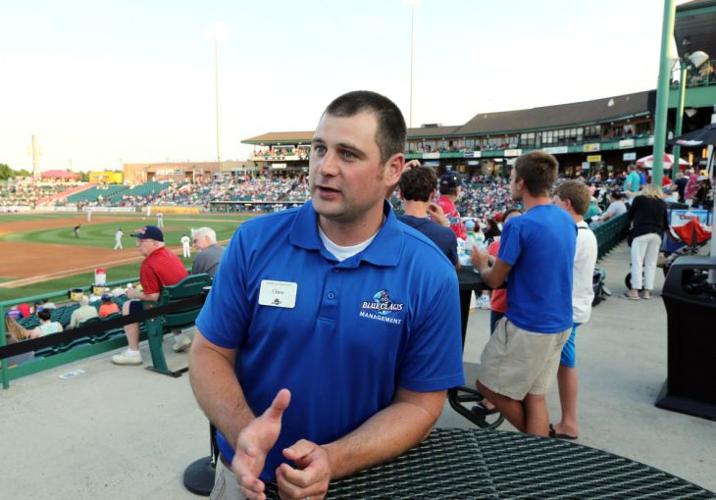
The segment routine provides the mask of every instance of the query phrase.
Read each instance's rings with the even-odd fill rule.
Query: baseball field
[[[102,214],[94,213],[90,222],[81,214],[0,214],[0,301],[54,292],[65,293],[69,288],[91,285],[94,280],[94,270],[99,267],[107,268],[107,281],[128,280],[138,277],[142,257],[138,252],[136,240],[128,235],[146,224],[157,224],[157,217],[147,217],[137,214]],[[164,232],[166,244],[181,257],[180,237],[185,234],[190,235],[191,228],[209,226],[215,230],[219,241],[227,241],[242,222],[253,216],[212,214],[192,215],[177,214],[164,216]],[[115,243],[115,233],[119,227],[124,231],[123,250],[113,250]],[[192,248],[192,257],[183,261],[189,266],[196,252]],[[80,225],[77,238],[74,233],[73,228]]]

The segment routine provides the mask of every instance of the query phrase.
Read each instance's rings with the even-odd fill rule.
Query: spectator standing
[[[474,249],[472,255],[473,266],[479,271],[483,282],[493,288],[499,287],[507,279],[508,308],[505,317],[499,321],[482,354],[476,384],[478,388],[519,431],[547,437],[549,429],[549,418],[544,396],[556,374],[562,347],[569,337],[572,325],[572,267],[575,253],[576,229],[574,222],[567,213],[551,204],[550,191],[557,177],[558,163],[552,155],[537,151],[519,157],[511,174],[512,199],[523,202],[525,213],[521,216],[510,220],[503,228],[498,256],[490,267],[488,254]]]
[[[71,315],[68,328],[77,328],[82,323],[89,319],[98,317],[97,309],[89,304],[89,299],[85,294],[79,299],[80,307],[74,310]]]
[[[193,237],[193,241],[198,253],[194,260],[192,265],[191,274],[195,274],[206,273],[213,278],[217,271],[225,249],[217,244],[215,231],[209,227],[200,227],[194,231]]]
[[[460,196],[461,188],[461,182],[458,174],[453,172],[447,172],[440,177],[439,188],[440,196],[436,203],[438,204],[449,221],[451,230],[455,233],[458,238],[465,240],[467,235],[463,222],[455,204]]]
[[[498,288],[493,290],[490,303],[491,314],[490,315],[490,335],[492,335],[499,320],[503,318],[507,309],[507,292],[505,288]],[[487,251],[488,255],[496,258],[499,252],[500,244],[500,237],[498,234],[487,247]],[[512,208],[506,211],[503,218],[505,224],[512,218],[521,215],[521,210]]]
[[[639,174],[635,165],[632,164],[628,166],[628,175],[624,181],[623,188],[623,192],[626,193],[628,197],[632,198],[637,195],[641,188],[641,179]]]
[[[633,223],[630,235],[631,243],[631,289],[624,295],[631,300],[650,299],[654,284],[658,256],[664,231],[668,227],[666,203],[662,199],[661,188],[650,183],[644,190],[643,194],[634,199],[628,211],[628,218]]]
[[[275,478],[281,498],[323,498],[331,481],[393,458],[425,439],[443,409],[446,389],[463,383],[457,274],[442,253],[423,236],[398,221],[384,196],[398,183],[404,165],[405,123],[398,107],[382,95],[359,90],[337,98],[325,109],[313,137],[309,168],[311,200],[299,208],[243,222],[228,247],[207,300],[197,320],[197,332],[191,354],[191,381],[196,399],[218,429],[217,438],[222,458],[218,464],[214,494],[224,491],[224,498],[263,498],[265,481]]]
[[[449,225],[447,218],[443,215],[440,206],[431,202],[436,192],[437,178],[433,168],[418,166],[404,171],[400,178],[399,187],[399,196],[403,203],[404,215],[397,217],[400,221],[419,231],[435,243],[455,267],[459,268],[456,235],[445,225]],[[430,213],[434,215],[435,220],[431,220]],[[439,219],[441,223],[434,221]]]
[[[675,183],[677,188],[678,194],[678,203],[685,203],[685,193],[686,187],[689,181],[688,177],[685,177],[683,172],[677,172],[676,177]]]
[[[576,329],[590,319],[592,303],[594,298],[593,278],[598,252],[597,240],[582,216],[588,209],[590,194],[586,187],[581,182],[569,181],[558,186],[555,191],[554,203],[568,213],[576,223],[577,229],[576,247],[573,268],[572,306],[573,314],[573,324],[570,336],[562,349],[557,377],[562,416],[560,421],[550,429],[550,436],[571,439],[576,439],[579,434],[577,416],[578,378],[576,367]]]
[[[141,291],[131,287],[127,291],[128,300],[123,304],[122,313],[126,316],[143,311],[142,301],[154,302],[158,300],[161,290],[165,286],[175,285],[188,275],[187,271],[178,256],[168,250],[165,246],[163,232],[156,226],[147,225],[130,236],[137,238],[139,252],[145,257],[140,267],[140,277]],[[142,359],[139,350],[139,327],[137,323],[132,323],[124,326],[125,334],[128,341],[128,348],[125,352],[112,356],[112,363],[120,365],[142,365]],[[173,350],[177,353],[188,348],[191,344],[191,340],[183,333],[175,334]]]

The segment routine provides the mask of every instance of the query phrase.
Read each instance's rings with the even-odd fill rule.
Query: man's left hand
[[[283,454],[285,458],[294,462],[298,468],[293,467],[285,463],[281,464],[276,470],[276,476],[280,499],[301,499],[309,498],[317,500],[324,498],[328,490],[331,474],[331,469],[326,450],[315,443],[302,439],[290,447],[283,450]]]

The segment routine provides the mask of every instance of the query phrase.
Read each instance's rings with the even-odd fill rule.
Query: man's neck
[[[419,218],[424,218],[428,217],[427,207],[429,202],[416,201],[412,201],[404,200],[403,207],[405,215],[408,215]]]
[[[377,233],[381,227],[384,221],[383,210],[383,206],[379,205],[377,210],[371,209],[360,218],[352,221],[347,221],[331,220],[319,214],[318,223],[321,229],[328,238],[335,244],[339,246],[351,246],[359,244],[367,240]]]
[[[522,201],[525,212],[536,206],[545,205],[550,205],[552,202],[549,196],[533,196],[526,192],[522,196]]]
[[[570,211],[570,215],[576,223],[580,223],[580,222],[584,221],[584,220],[583,216],[574,212]]]

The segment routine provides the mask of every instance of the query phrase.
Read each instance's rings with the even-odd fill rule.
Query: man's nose
[[[336,176],[339,170],[338,163],[338,157],[334,151],[328,150],[325,154],[320,160],[318,171],[320,175],[327,176]]]

